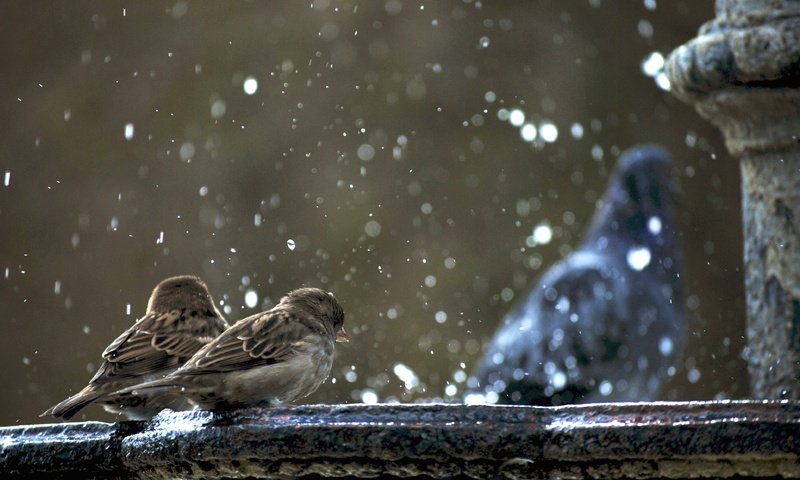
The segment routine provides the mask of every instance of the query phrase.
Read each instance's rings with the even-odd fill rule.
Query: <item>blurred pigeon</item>
[[[671,208],[676,188],[669,175],[672,164],[669,154],[658,146],[638,146],[623,153],[582,245],[564,260],[553,266],[506,317],[487,349],[476,375],[482,389],[479,399],[490,402],[539,405],[620,401],[649,401],[655,398],[669,370],[675,363],[684,339],[684,305],[680,253],[675,222]]]
[[[180,396],[157,402],[145,402],[136,398],[125,400],[111,394],[117,390],[149,380],[159,379],[178,368],[206,344],[225,330],[229,326],[216,308],[204,282],[195,276],[179,276],[165,279],[156,286],[150,297],[145,315],[109,345],[102,354],[103,361],[95,375],[84,389],[41,414],[69,419],[90,403],[99,403],[110,413],[123,413],[132,419],[148,419],[166,407],[177,410],[190,404]]]

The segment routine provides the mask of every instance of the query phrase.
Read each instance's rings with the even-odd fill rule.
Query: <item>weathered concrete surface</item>
[[[246,410],[222,413],[196,412],[164,412],[151,422],[126,422],[117,424],[83,423],[0,428],[0,460],[4,476],[43,479],[66,478],[288,478],[300,476],[360,477],[507,478],[685,478],[689,477],[742,478],[774,476],[800,479],[800,402],[697,402],[693,403],[614,404],[556,407],[429,405],[324,405]]]
[[[744,245],[748,324],[748,357],[753,395],[759,398],[777,399],[782,398],[800,399],[800,2],[793,0],[717,0],[717,17],[703,26],[696,38],[672,52],[665,66],[674,94],[689,103],[723,132],[728,150],[739,158],[742,170]]]

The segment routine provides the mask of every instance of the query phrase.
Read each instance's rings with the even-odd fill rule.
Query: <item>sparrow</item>
[[[515,404],[548,405],[619,401],[649,401],[655,398],[669,370],[675,363],[684,341],[684,295],[677,227],[671,207],[677,191],[670,175],[672,161],[667,151],[655,146],[638,146],[623,153],[582,243],[572,254],[549,269],[504,319],[487,348],[475,375],[482,389],[477,398],[469,394],[464,398],[467,403],[484,400]]]
[[[333,295],[317,288],[301,288],[287,293],[273,309],[240,320],[201,349],[181,367],[161,379],[126,388],[116,393],[122,396],[130,395],[145,399],[166,394],[182,395],[202,410],[219,410],[263,406],[275,406],[292,402],[313,393],[329,375],[332,365],[335,342],[347,342],[349,338],[344,328],[344,310]]]
[[[41,416],[50,415],[68,420],[84,407],[93,402],[101,405],[111,413],[123,413],[131,419],[148,419],[164,408],[185,409],[186,400],[179,397],[163,398],[159,401],[144,402],[135,398],[122,399],[112,393],[117,390],[146,381],[158,379],[173,371],[183,364],[194,354],[228,327],[227,322],[217,309],[205,283],[196,276],[178,276],[165,279],[156,286],[149,299],[145,315],[113,341],[102,353],[102,363],[88,385],[79,392],[47,410]]]

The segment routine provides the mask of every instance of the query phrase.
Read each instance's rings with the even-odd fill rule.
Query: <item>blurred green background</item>
[[[332,375],[308,402],[407,401],[455,401],[502,316],[544,270],[577,245],[620,151],[638,142],[659,142],[674,153],[684,196],[679,215],[688,294],[689,340],[680,365],[661,398],[677,400],[744,397],[748,392],[742,353],[744,325],[738,166],[723,148],[720,134],[642,72],[642,61],[655,51],[665,54],[695,35],[700,24],[713,16],[712,0],[657,1],[549,0],[518,2],[380,0],[315,2],[2,2],[0,120],[0,305],[4,310],[0,348],[3,386],[0,424],[39,423],[38,413],[86,385],[106,345],[143,313],[151,288],[164,277],[187,273],[201,275],[231,321],[270,307],[284,292],[302,285],[325,287],[342,300],[352,341],[338,348]],[[558,136],[528,142],[498,111],[520,109],[534,126],[555,125]],[[529,248],[525,241],[537,225],[550,225],[554,235],[550,243]],[[94,405],[75,419],[115,419]]]

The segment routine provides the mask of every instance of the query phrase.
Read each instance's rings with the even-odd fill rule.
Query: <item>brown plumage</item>
[[[133,397],[120,398],[112,394],[117,390],[146,381],[158,379],[178,368],[200,349],[228,327],[226,321],[216,308],[204,282],[195,276],[179,276],[166,279],[157,285],[150,297],[145,315],[110,344],[102,354],[103,361],[95,375],[84,389],[44,412],[42,416],[48,415],[69,419],[91,402],[101,404],[108,412],[125,414],[132,419],[145,419],[151,417],[164,408],[182,409],[187,400],[179,397],[163,397],[149,401]]]
[[[117,393],[146,399],[163,395],[183,395],[200,408],[212,410],[277,405],[294,401],[313,393],[327,377],[331,369],[335,342],[349,341],[343,326],[344,318],[343,309],[333,295],[316,288],[302,288],[291,292],[272,309],[241,320],[200,350],[182,367],[162,379],[127,388]]]

